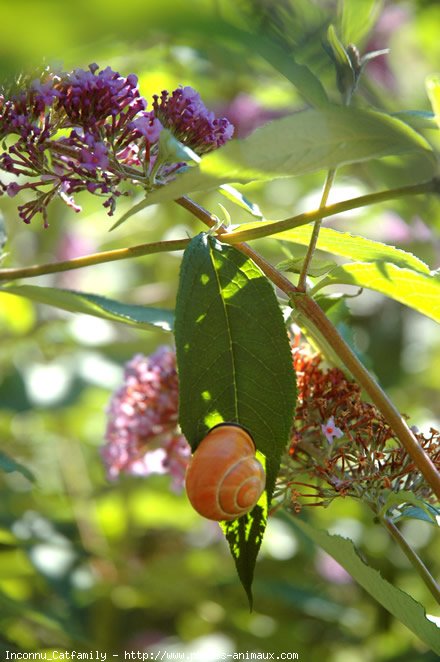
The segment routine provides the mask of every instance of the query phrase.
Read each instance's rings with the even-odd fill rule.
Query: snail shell
[[[265,473],[262,465],[255,457],[255,445],[250,435],[240,426],[233,424],[220,424],[210,430],[206,437],[199,444],[188,467],[186,475],[186,490],[191,504],[198,513],[209,519],[218,521],[235,519],[250,511],[258,501],[265,488]]]

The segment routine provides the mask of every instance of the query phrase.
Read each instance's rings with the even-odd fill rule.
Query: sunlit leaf
[[[438,127],[440,128],[440,75],[432,75],[427,78],[426,83],[426,87],[427,91],[431,104],[434,114],[434,118],[436,122]]]
[[[407,152],[416,152],[430,160],[434,169],[435,162],[431,148],[425,139],[403,122],[383,113],[338,106],[329,106],[323,109],[303,111],[271,122],[261,127],[248,137],[240,140],[234,140],[203,158],[201,164],[190,169],[168,185],[151,193],[137,207],[137,211],[150,204],[176,199],[190,192],[216,188],[224,183],[237,182],[245,183],[257,180],[270,180],[275,178],[292,176],[386,156],[403,154]]]
[[[391,114],[395,117],[405,122],[415,129],[417,130],[428,129],[439,129],[433,112],[413,110],[414,111],[401,111]]]
[[[339,7],[341,16],[340,21],[343,41],[345,45],[352,43],[357,44],[368,34],[380,12],[382,4],[381,0],[339,0]]]
[[[11,285],[4,288],[0,291],[8,294],[26,297],[36,302],[53,306],[72,312],[87,314],[115,321],[142,328],[148,328],[157,327],[170,332],[173,326],[173,311],[131,304],[127,304],[97,295],[72,290],[26,285]]]
[[[226,184],[219,187],[219,192],[229,200],[255,217],[259,218],[263,218],[263,215],[258,205],[250,200],[238,190],[231,186]]]
[[[397,266],[387,262],[377,262],[375,263],[356,263],[343,265],[334,269],[313,288],[313,293],[328,285],[337,283],[350,284],[375,290],[412,308],[440,323],[440,278]]]
[[[348,258],[354,261],[373,262],[381,260],[392,263],[399,267],[411,269],[426,274],[431,273],[428,265],[411,253],[381,242],[371,240],[357,235],[328,228],[321,228],[318,239],[317,248],[339,256]],[[275,234],[274,238],[306,246],[309,246],[313,228],[309,225]],[[247,224],[240,226],[240,231],[252,226]]]

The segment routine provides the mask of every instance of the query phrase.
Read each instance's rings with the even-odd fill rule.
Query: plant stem
[[[248,229],[239,229],[234,232],[227,232],[227,228],[222,230],[222,239],[225,243],[234,244],[244,241],[266,237],[297,227],[305,225],[311,222],[349,210],[406,196],[438,192],[439,184],[435,179],[414,185],[391,189],[350,199],[310,212],[303,213],[280,221],[266,223],[262,222],[255,227]],[[66,261],[34,265],[29,267],[0,269],[0,281],[9,281],[77,269],[106,262],[120,260],[164,251],[183,250],[189,242],[188,238],[179,240],[158,242],[142,244],[127,248],[96,253]],[[176,201],[200,220],[212,227],[216,224],[217,218],[188,198],[182,197]]]
[[[408,196],[431,193],[440,193],[440,184],[438,180],[432,179],[418,184],[391,189],[352,198],[311,212],[307,212],[275,222],[260,222],[254,227],[246,229],[246,225],[242,228],[228,233],[228,237],[222,240],[232,243],[257,239],[298,227],[323,218],[354,209]]]
[[[306,284],[308,272],[317,243],[322,220],[323,219],[317,219],[315,221],[310,241],[304,260],[298,282],[298,290],[306,292]],[[326,207],[326,206],[330,191],[334,181],[336,173],[336,169],[335,168],[328,170],[323,190],[319,207],[320,210]]]
[[[245,243],[237,243],[236,247],[251,258],[262,270],[271,281],[288,296],[292,303],[292,307],[296,307],[318,330],[335,353],[353,376],[363,388],[377,407],[436,495],[440,500],[440,475],[432,461],[422,448],[399,412],[379,385],[373,378],[344,340],[319,306],[310,296],[302,292],[260,254]],[[215,221],[209,212],[204,213],[204,209],[186,197],[184,206],[207,225],[211,228]],[[228,230],[223,226],[217,231],[222,239],[227,238],[224,233]],[[178,204],[182,204],[181,200],[177,200]]]
[[[126,248],[100,252],[82,257],[75,258],[70,260],[31,266],[20,268],[10,268],[0,269],[0,281],[10,281],[24,278],[35,277],[47,274],[67,271],[107,262],[121,260],[160,252],[171,251],[184,250],[191,239],[185,238],[184,239],[156,242],[138,245]]]
[[[417,571],[435,599],[440,605],[440,587],[430,573],[428,569],[418,555],[407,542],[397,526],[387,517],[384,517],[379,519],[400,547],[416,571]]]

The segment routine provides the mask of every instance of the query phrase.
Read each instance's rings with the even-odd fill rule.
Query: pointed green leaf
[[[294,85],[302,97],[311,105],[319,108],[327,106],[329,102],[326,92],[321,82],[308,67],[295,61],[292,51],[289,52],[279,47],[269,39],[260,35],[249,35],[247,41],[248,45],[265,59]]]
[[[414,506],[406,505],[400,508],[398,512],[392,516],[393,523],[406,519],[415,519],[427,522],[434,525],[439,526],[440,520],[440,509],[427,502],[423,502],[423,508]]]
[[[439,128],[440,126],[440,76],[437,74],[428,77],[426,81],[426,87],[427,91],[431,104],[434,114],[434,118],[436,123]]]
[[[393,246],[359,236],[329,228],[321,228],[318,240],[317,248],[330,253],[356,261],[368,262],[383,261],[392,263],[399,267],[411,269],[429,275],[430,269],[424,262],[409,252],[404,251]],[[309,225],[275,234],[274,238],[306,246],[310,243],[313,227]],[[252,226],[250,224],[240,225],[240,231]]]
[[[342,38],[345,45],[352,43],[356,44],[368,34],[380,12],[382,3],[380,0],[340,0],[339,4],[340,8]]]
[[[305,521],[296,517],[289,519],[293,526],[298,529],[328,553],[374,598],[436,653],[440,654],[440,629],[427,619],[423,607],[411,597],[382,578],[378,571],[368,566],[361,558],[350,540],[337,535],[331,535],[324,531],[315,528]]]
[[[225,197],[229,200],[255,217],[262,219],[263,215],[258,205],[250,200],[239,191],[233,187],[227,184],[219,187],[219,192]]]
[[[35,477],[31,471],[25,466],[19,462],[18,462],[2,451],[0,451],[0,469],[8,473],[15,472],[20,473],[31,482],[35,482]]]
[[[313,288],[313,293],[328,285],[337,283],[350,284],[375,290],[412,308],[440,323],[440,277],[417,272],[406,268],[401,268],[388,262],[363,263],[359,262],[338,267],[333,270]]]
[[[328,29],[327,36],[330,46],[336,70],[336,75],[338,90],[342,94],[344,99],[349,99],[356,82],[356,75],[351,61],[343,45],[338,38],[334,26],[330,25]]]
[[[432,150],[426,140],[402,121],[382,113],[339,106],[329,106],[319,110],[307,110],[271,122],[259,128],[247,138],[232,141],[220,149],[206,155],[200,165],[195,166],[162,188],[150,193],[145,203],[150,204],[176,199],[190,192],[216,188],[222,184],[234,182],[247,183],[256,180],[269,180],[337,167],[346,164],[414,151],[429,159],[434,170],[435,161]]]
[[[266,492],[264,492],[262,498],[259,503],[255,506],[251,512],[235,520],[222,522],[221,527],[228,543],[236,565],[237,571],[244,589],[245,589],[251,610],[253,605],[252,585],[256,561],[266,527],[268,510]]]
[[[251,433],[257,448],[265,456],[267,502],[271,498],[282,455],[289,438],[296,397],[295,381],[290,348],[282,314],[273,289],[258,267],[238,250],[202,233],[192,240],[185,252],[182,264],[176,307],[175,332],[180,391],[179,419],[182,430],[194,450],[212,426],[222,422],[237,422]],[[240,519],[240,524],[226,524],[225,529],[240,578],[249,596],[255,562],[265,524],[267,504],[263,498],[250,514]]]
[[[398,119],[400,119],[408,124],[416,130],[431,129],[437,130],[439,128],[436,121],[435,115],[431,112],[427,111],[410,110],[406,111],[399,111],[391,114]]]
[[[26,285],[14,285],[2,288],[1,292],[26,297],[39,303],[51,305],[68,311],[86,314],[143,328],[157,327],[170,332],[173,326],[173,311],[131,304],[126,304],[101,296],[72,290]]]
[[[438,513],[436,509],[428,507],[429,505],[424,501],[416,496],[414,493],[407,490],[402,490],[395,492],[390,490],[382,507],[379,514],[381,517],[385,517],[389,511],[397,508],[400,510],[404,504],[411,504],[418,511],[423,511],[427,520],[432,524],[436,524],[436,516]],[[392,520],[396,521],[401,518],[398,515],[395,519],[394,515]]]
[[[109,232],[114,230],[134,215],[138,213],[151,204],[148,198],[145,198],[131,207],[110,227]]]
[[[240,0],[238,4],[249,32],[239,34],[234,27],[232,33],[239,48],[246,47],[247,55],[253,52],[262,56],[294,85],[306,102],[312,106],[320,107],[328,103],[328,97],[320,80],[304,62],[313,60],[310,49],[315,53],[318,59],[322,57],[319,39],[314,40],[312,46],[304,37],[304,33],[314,34],[324,19],[323,13],[309,1],[297,0],[293,3],[289,2],[274,2],[247,0]]]

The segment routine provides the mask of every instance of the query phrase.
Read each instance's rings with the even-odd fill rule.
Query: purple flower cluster
[[[173,91],[171,95],[166,91],[162,91],[160,98],[153,94],[153,109],[155,114],[166,128],[170,128],[178,140],[192,149],[199,155],[209,152],[225,144],[233,136],[234,128],[226,118],[216,118],[214,113],[208,111],[202,101],[199,94],[192,88],[187,86]]]
[[[189,445],[177,428],[178,404],[178,383],[175,354],[173,350],[167,347],[161,347],[151,356],[136,355],[125,365],[124,384],[113,394],[108,411],[108,423],[105,437],[106,442],[102,449],[102,455],[109,479],[115,479],[122,473],[144,476],[154,473],[170,473],[173,480],[173,487],[177,490],[183,487],[185,471],[191,452]]]
[[[23,84],[18,92],[0,95],[0,137],[8,146],[0,155],[0,168],[21,179],[0,187],[12,197],[24,190],[32,191],[34,198],[18,207],[20,217],[28,224],[36,213],[41,213],[47,227],[47,206],[56,195],[76,211],[82,209],[75,203],[74,195],[82,190],[105,198],[104,206],[110,216],[114,213],[117,197],[128,194],[123,185],[128,182],[142,187],[146,193],[169,182],[187,164],[169,154],[161,154],[159,137],[164,128],[170,130],[176,138],[200,155],[224,144],[233,135],[233,128],[226,118],[218,119],[206,109],[195,89],[185,87],[170,93],[162,91],[161,102],[154,96],[153,110],[146,112],[147,102],[140,96],[136,75],[124,77],[109,67],[100,71],[98,65],[92,63],[87,70],[77,69],[68,73],[57,73],[46,70],[35,79]]]

